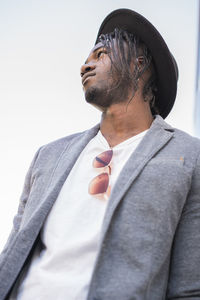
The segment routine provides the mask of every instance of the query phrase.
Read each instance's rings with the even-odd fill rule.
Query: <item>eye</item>
[[[98,52],[97,57],[100,58],[104,53],[102,50]]]
[[[100,58],[100,56],[104,53],[101,51],[99,51],[97,55],[98,58]]]
[[[99,58],[104,54],[106,54],[108,52],[104,49],[102,49],[98,51],[97,56]]]

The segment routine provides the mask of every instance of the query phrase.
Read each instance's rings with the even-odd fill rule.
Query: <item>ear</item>
[[[139,70],[141,71],[144,65],[144,56],[138,56],[136,59],[138,66]]]

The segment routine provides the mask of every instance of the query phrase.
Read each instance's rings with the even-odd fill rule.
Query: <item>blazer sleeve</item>
[[[36,153],[33,159],[25,178],[25,181],[19,204],[17,213],[13,220],[13,227],[6,243],[0,256],[0,265],[2,261],[4,256],[13,242],[15,237],[17,234],[19,230],[25,207],[28,200],[31,189],[32,184],[33,180],[32,173],[34,166],[39,154],[41,147]]]
[[[165,299],[176,300],[182,299],[195,300],[200,299],[200,155],[199,155],[193,175],[191,183],[191,188],[186,201],[175,236],[172,248],[172,253],[170,270],[169,274],[167,298]]]

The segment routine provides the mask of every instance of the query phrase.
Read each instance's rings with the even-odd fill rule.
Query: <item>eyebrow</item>
[[[102,45],[104,44],[97,46],[94,47],[91,54],[94,54],[97,50],[101,48],[105,48],[106,47]],[[88,63],[88,59],[87,59],[84,64],[87,64]],[[95,47],[96,47],[96,48],[95,49]]]

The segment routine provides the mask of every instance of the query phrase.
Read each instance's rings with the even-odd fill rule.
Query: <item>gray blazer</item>
[[[101,235],[101,246],[97,257],[89,291],[88,300],[139,300],[186,299],[195,300],[200,299],[200,141],[179,130],[173,128],[163,121],[161,117],[157,116],[149,130],[124,167],[112,191],[103,224]],[[27,175],[17,215],[14,219],[14,224],[12,232],[0,257],[0,300],[5,299],[25,265],[46,218],[56,200],[62,186],[80,153],[91,139],[96,135],[99,129],[99,125],[87,131],[63,138],[40,148],[36,154]]]

